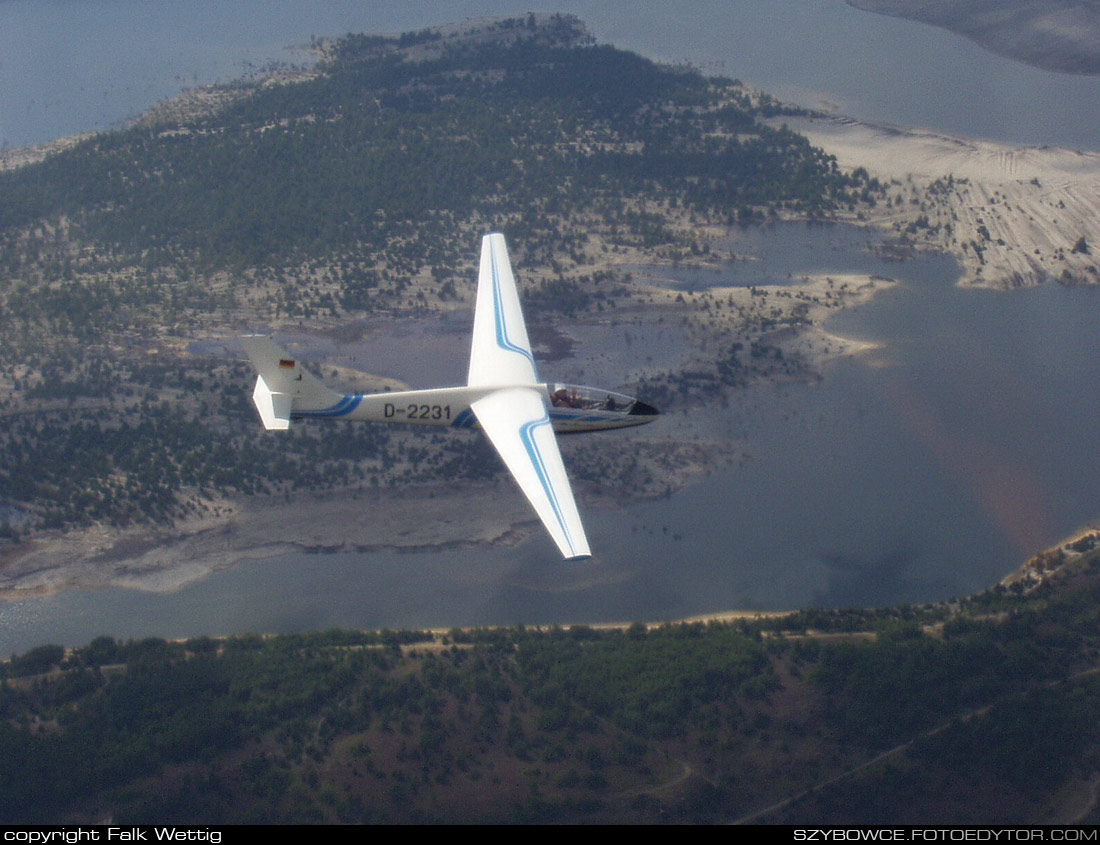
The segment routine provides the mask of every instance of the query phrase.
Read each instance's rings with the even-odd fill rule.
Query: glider
[[[288,429],[292,419],[331,418],[483,429],[566,560],[588,558],[591,553],[554,433],[572,433],[633,426],[653,421],[659,413],[655,407],[627,395],[577,385],[539,382],[504,237],[497,233],[483,237],[468,378],[465,386],[372,394],[341,394],[327,387],[267,336],[244,335],[240,340],[258,374],[253,399],[265,429]]]

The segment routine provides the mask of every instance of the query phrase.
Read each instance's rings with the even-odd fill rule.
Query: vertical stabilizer
[[[239,339],[258,373],[253,399],[266,429],[288,429],[292,413],[324,410],[332,407],[342,399],[342,395],[326,386],[302,367],[296,359],[266,336],[250,335]]]

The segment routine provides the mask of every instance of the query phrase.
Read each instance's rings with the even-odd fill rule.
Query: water
[[[635,281],[644,282],[651,280],[659,286],[693,292],[714,286],[747,287],[766,285],[788,285],[809,274],[841,274],[858,273],[891,276],[899,269],[898,261],[880,256],[881,237],[875,232],[851,227],[826,224],[808,224],[796,226],[759,226],[735,229],[729,236],[714,242],[710,261],[729,255],[733,260],[717,266],[650,266],[628,267]]]
[[[689,62],[709,73],[737,77],[789,101],[859,117],[1006,141],[1094,149],[1100,133],[1100,79],[1045,72],[987,53],[967,40],[936,28],[853,9],[840,0],[697,0],[686,14],[680,4],[612,0],[559,0],[554,8],[581,16],[600,40],[669,62]],[[7,0],[0,7],[0,144],[23,146],[78,132],[107,129],[186,87],[232,79],[273,62],[297,64],[307,58],[300,48],[314,35],[337,35],[350,31],[396,32],[487,15],[525,14],[531,6],[518,0],[453,0],[447,4],[366,0],[243,0],[237,3],[198,0]]]
[[[925,255],[890,267],[899,284],[865,305],[833,317],[830,331],[884,344],[879,350],[831,365],[821,383],[742,390],[725,410],[700,422],[693,412],[670,408],[647,432],[673,436],[678,428],[705,425],[748,453],[748,459],[661,500],[609,512],[581,505],[596,559],[565,565],[541,530],[520,547],[424,553],[297,555],[243,563],[167,596],[123,590],[73,591],[0,607],[0,655],[47,641],[84,642],[101,633],[129,636],[308,630],[330,626],[407,627],[678,618],[708,611],[915,602],[964,595],[992,584],[1029,555],[1094,519],[1100,495],[1100,456],[1096,446],[1100,290],[1049,286],[1008,294],[956,289],[958,267],[945,256]],[[828,265],[881,272],[865,232],[793,223],[750,234],[768,258],[755,263],[763,273],[804,267],[779,256],[796,255],[807,239],[840,247]],[[547,375],[595,367],[582,343],[571,357],[544,365]],[[592,434],[612,450],[622,432]],[[561,440],[567,466],[580,438]]]

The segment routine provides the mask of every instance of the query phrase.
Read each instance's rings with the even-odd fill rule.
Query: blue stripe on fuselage
[[[292,417],[298,418],[309,417],[338,417],[348,415],[357,408],[363,398],[363,394],[349,394],[343,396],[336,404],[327,409],[304,411],[296,411],[292,412]]]
[[[452,423],[452,427],[463,428],[471,428],[476,422],[476,417],[471,408],[466,408],[457,415]]]

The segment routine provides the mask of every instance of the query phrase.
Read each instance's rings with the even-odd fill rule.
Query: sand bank
[[[307,494],[290,497],[247,497],[235,502],[221,501],[216,515],[182,522],[173,528],[96,528],[53,535],[10,549],[0,562],[0,599],[17,600],[72,588],[124,587],[159,592],[170,592],[244,559],[259,559],[295,552],[328,552],[390,549],[409,550],[520,542],[537,525],[522,500],[494,484],[465,485],[461,498],[453,495],[442,485],[421,485],[403,489],[347,491],[320,496]]]
[[[1069,284],[1098,284],[1100,275],[1100,153],[1045,147],[1019,147],[841,118],[790,119],[787,124],[836,157],[842,168],[864,167],[871,175],[890,184],[888,200],[862,216],[864,220],[921,245],[945,251],[957,257],[964,271],[960,284],[1006,289],[1056,281]]]
[[[495,481],[403,485],[278,496],[253,496],[207,503],[206,515],[163,527],[110,528],[101,526],[69,532],[44,532],[31,541],[0,549],[0,600],[20,600],[72,588],[91,589],[117,587],[169,593],[245,559],[260,559],[292,553],[440,550],[518,544],[543,528],[502,468]],[[700,438],[682,442],[662,438],[658,436],[619,437],[614,460],[629,468],[636,485],[599,484],[588,477],[576,478],[573,484],[583,509],[616,508],[633,499],[655,498],[680,488],[734,457],[731,444]],[[597,459],[607,462],[606,448],[575,437],[562,446],[567,466],[592,466]]]

